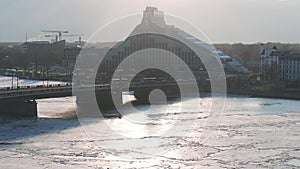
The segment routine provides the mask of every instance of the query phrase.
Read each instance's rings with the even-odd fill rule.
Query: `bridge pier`
[[[87,92],[78,94],[76,100],[77,108],[77,112],[78,112],[80,117],[99,117],[99,109],[101,112],[103,117],[110,116],[111,115],[105,113],[110,111],[108,110],[112,110],[116,109],[116,104],[122,104],[122,92],[115,92],[111,93],[111,90],[106,90],[108,91],[96,92],[96,102],[90,99],[91,94]],[[115,97],[115,103],[112,97]]]
[[[13,117],[37,117],[37,104],[35,100],[30,100],[32,101],[27,100],[29,101],[17,101],[0,103],[0,115],[8,116]]]

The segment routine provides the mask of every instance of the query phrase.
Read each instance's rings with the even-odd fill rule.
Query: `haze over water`
[[[82,127],[77,119],[74,111],[75,103],[73,97],[38,100],[39,119],[21,119],[17,120],[7,119],[0,119],[0,160],[1,168],[137,168],[233,168],[237,166],[248,168],[300,168],[300,156],[299,152],[300,136],[300,120],[299,101],[278,99],[251,98],[240,96],[229,96],[226,102],[224,114],[218,124],[204,123],[209,116],[208,110],[211,99],[207,97],[195,98],[187,101],[193,104],[200,104],[200,110],[190,109],[185,110],[183,115],[178,118],[177,109],[180,102],[172,101],[168,107],[168,111],[164,111],[158,104],[152,111],[148,111],[149,105],[142,105],[138,107],[139,113],[125,114],[122,119],[93,119]],[[177,131],[162,135],[143,137],[141,133],[154,129],[159,129],[172,123],[176,120]],[[145,128],[137,128],[128,123],[128,119],[134,119],[141,116],[148,122],[143,124]],[[10,78],[0,76],[0,86],[4,87],[10,84]],[[208,141],[201,140],[201,135],[204,131],[212,134]],[[26,80],[22,80],[20,84],[39,84],[43,82]],[[98,136],[95,140],[86,129],[94,129]],[[125,137],[133,133],[138,137]],[[106,130],[109,126],[115,130]],[[155,153],[151,154],[152,149]]]

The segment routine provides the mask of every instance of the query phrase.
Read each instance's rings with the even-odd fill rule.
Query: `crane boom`
[[[53,33],[57,33],[57,35],[55,35],[56,39],[57,42],[59,38],[60,41],[61,40],[62,34],[65,33],[69,33],[69,31],[63,30],[41,30],[41,32]]]
[[[75,36],[79,37],[79,44],[81,44],[81,37],[85,35],[82,34],[69,34],[65,35],[61,35],[60,38],[63,37],[75,37],[73,36],[77,37]],[[45,35],[45,37],[55,37],[57,42],[58,37],[57,33],[56,35]]]
[[[68,31],[64,30],[41,30],[41,32],[45,32],[58,33],[70,33]]]

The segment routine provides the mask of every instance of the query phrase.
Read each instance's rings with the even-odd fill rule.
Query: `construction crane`
[[[41,32],[54,33],[56,33],[56,35],[54,35],[54,36],[56,40],[57,41],[62,39],[60,38],[64,35],[61,34],[65,33],[69,33],[69,31],[63,30],[64,31],[58,30],[41,30]]]
[[[85,35],[82,34],[69,34],[65,35],[61,35],[60,38],[65,37],[73,37],[78,36],[79,38],[79,44],[81,44],[81,37]],[[45,35],[45,37],[53,37],[57,38],[57,35]]]

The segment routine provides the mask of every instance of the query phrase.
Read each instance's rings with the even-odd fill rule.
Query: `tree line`
[[[255,61],[259,61],[260,59],[260,43],[252,44],[247,44],[238,43],[234,44],[214,44],[215,47],[223,51],[225,54],[233,56],[237,56],[241,57],[244,61],[254,60]],[[270,49],[274,46],[276,46],[278,50],[289,51],[291,51],[295,53],[300,53],[300,45],[299,43],[295,44],[285,43],[279,43],[269,42],[264,44],[266,48]]]

